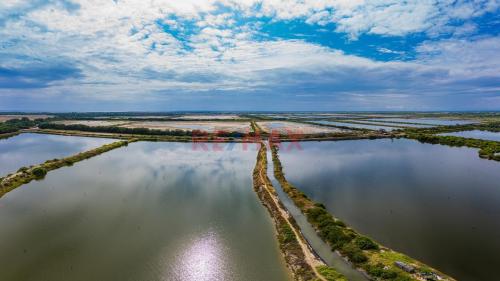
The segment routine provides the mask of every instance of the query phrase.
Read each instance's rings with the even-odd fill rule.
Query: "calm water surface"
[[[475,123],[475,121],[469,120],[452,120],[442,119],[420,118],[378,118],[376,119],[372,119],[372,121],[386,121],[403,122],[418,123],[422,124],[437,125],[453,125],[466,124],[470,124]]]
[[[0,280],[163,280],[249,280],[290,280],[278,248],[271,219],[253,191],[251,177],[256,155],[256,150],[243,150],[240,145],[232,145],[232,151],[194,151],[190,143],[134,143],[127,146],[49,173],[45,180],[28,184],[9,193],[0,200],[0,265]]]
[[[22,134],[6,139],[0,139],[0,176],[17,171],[20,167],[43,163],[49,159],[66,157],[83,151],[92,149],[114,141],[116,140],[109,139],[85,137],[38,134],[27,133]]]
[[[421,260],[453,276],[459,280],[484,281],[496,280],[500,263],[500,187],[500,166],[498,162],[477,158],[477,150],[466,148],[453,148],[439,145],[421,144],[415,141],[403,140],[369,140],[326,142],[310,142],[300,143],[302,150],[288,150],[286,143],[280,153],[287,179],[315,200],[325,204],[332,213],[362,233],[370,236],[384,244]]]
[[[398,123],[386,122],[382,121],[378,121],[375,119],[371,120],[358,120],[358,122],[361,122],[375,125],[388,126],[402,126],[412,128],[427,128],[434,127],[437,125],[426,124],[422,124]],[[351,121],[355,121],[357,120],[353,120]]]
[[[364,129],[377,130],[382,130],[391,131],[399,128],[377,125],[370,125],[362,124],[348,123],[329,121],[322,120],[318,120],[316,121],[312,121],[312,122],[320,124],[330,125],[337,126],[343,126],[347,127]]]
[[[477,130],[473,130],[469,131],[465,131],[448,133],[439,134],[439,135],[448,136],[455,136],[469,138],[479,139],[496,141],[500,141],[500,132],[493,132]]]

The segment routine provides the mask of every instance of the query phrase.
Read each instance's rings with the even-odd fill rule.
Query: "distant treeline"
[[[79,117],[76,116],[72,117],[55,117],[51,119],[52,121],[75,120],[98,121],[118,121],[116,120],[123,121],[191,121],[196,122],[200,121],[213,122],[237,122],[250,121],[250,119],[243,118],[233,119],[218,119],[196,118],[184,118],[177,116],[168,116],[146,117],[147,116],[142,117],[120,116],[118,117],[108,116],[96,118],[97,117]]]
[[[21,129],[26,129],[35,126],[38,122],[42,120],[43,119],[37,119],[33,121],[28,118],[24,117],[25,118],[15,119],[11,119],[0,123],[0,134],[11,133],[17,132]]]
[[[500,161],[500,142],[453,136],[441,136],[436,134],[452,132],[478,130],[496,132],[500,132],[500,122],[492,122],[490,123],[469,124],[448,126],[440,126],[429,128],[411,128],[405,129],[408,138],[415,139],[423,143],[439,144],[460,147],[470,147],[479,149],[479,157],[492,160]]]
[[[458,147],[462,147],[464,146],[468,147],[479,148],[479,157],[492,160],[500,161],[500,142],[477,139],[467,138],[452,136],[440,136],[429,134],[409,134],[408,137],[419,141],[423,143],[440,144]]]
[[[489,123],[478,123],[458,125],[439,126],[427,128],[406,128],[405,131],[410,134],[435,134],[453,132],[463,131],[476,130],[496,132],[500,132],[500,122],[491,122]]]
[[[44,129],[67,130],[79,131],[104,133],[125,134],[148,135],[169,136],[186,136],[201,137],[205,136],[214,135],[220,137],[227,137],[240,138],[246,135],[239,132],[230,132],[220,131],[209,134],[208,132],[199,130],[179,130],[181,129],[173,130],[163,130],[144,128],[129,128],[113,126],[90,126],[79,124],[68,125],[53,123],[41,123],[38,128]]]

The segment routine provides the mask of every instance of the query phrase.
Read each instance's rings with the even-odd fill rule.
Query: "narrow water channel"
[[[267,172],[270,179],[277,192],[280,199],[288,211],[294,218],[301,229],[301,231],[306,239],[314,250],[328,266],[335,268],[339,272],[343,274],[349,281],[367,281],[368,279],[361,273],[354,268],[336,252],[331,251],[330,246],[323,241],[317,234],[314,229],[307,220],[305,216],[282,189],[280,184],[274,176],[274,166],[273,166],[271,150],[267,149],[267,155],[268,165]]]

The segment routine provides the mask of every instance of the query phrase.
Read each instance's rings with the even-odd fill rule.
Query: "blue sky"
[[[0,111],[162,111],[185,110],[300,110],[304,111],[385,110],[500,110],[500,0],[453,1],[449,0],[384,1],[380,0],[207,0],[168,0],[1,0],[0,5]]]

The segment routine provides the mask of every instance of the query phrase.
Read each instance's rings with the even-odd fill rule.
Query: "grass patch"
[[[331,281],[347,281],[347,280],[342,274],[338,272],[334,269],[330,267],[326,266],[319,266],[315,268],[318,270],[318,271],[326,280]]]

